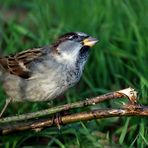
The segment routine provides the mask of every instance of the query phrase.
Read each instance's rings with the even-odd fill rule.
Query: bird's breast
[[[28,98],[30,102],[32,97],[32,101],[45,101],[50,100],[55,98],[64,92],[70,87],[71,87],[79,81],[80,77],[80,73],[74,69],[65,67],[60,67],[55,70],[51,70],[44,71],[44,74],[39,74],[39,73],[33,76],[28,81],[28,86],[26,89],[27,98]]]

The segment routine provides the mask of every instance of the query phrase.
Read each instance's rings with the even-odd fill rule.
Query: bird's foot
[[[9,104],[11,103],[12,99],[13,98],[9,98],[8,100],[7,98],[4,106],[0,113],[0,119],[6,110]]]
[[[56,113],[53,117],[53,124],[55,124],[58,128],[60,131],[62,122],[61,114],[60,113]]]

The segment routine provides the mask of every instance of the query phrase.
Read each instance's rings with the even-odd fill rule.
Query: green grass
[[[50,43],[63,33],[71,31],[80,31],[88,33],[95,37],[100,41],[91,51],[90,57],[84,72],[83,77],[78,85],[66,92],[66,100],[56,100],[55,105],[62,104],[69,102],[73,102],[81,98],[99,95],[107,92],[124,88],[130,86],[135,88],[139,93],[139,101],[141,104],[148,105],[148,43],[148,0],[124,0],[120,1],[116,0],[97,0],[93,1],[87,0],[82,0],[78,1],[74,0],[56,0],[35,0],[31,1],[7,0],[0,0],[0,51],[7,55],[8,54],[34,47],[39,47]],[[144,148],[148,146],[148,118],[133,117],[129,118],[124,117],[122,118],[115,118],[96,120],[90,122],[76,123],[62,127],[60,131],[56,128],[47,129],[37,133],[33,132],[24,132],[0,137],[0,147],[12,147],[12,148],[32,145],[33,146],[38,146],[59,147],[63,148],[68,147],[103,147],[107,146],[114,147],[133,147]],[[16,113],[28,112],[44,108],[44,104],[24,104],[20,110],[18,105],[11,106],[7,111],[7,115],[13,115]],[[6,97],[2,91],[0,93],[0,109],[3,105]],[[115,101],[101,105],[102,107],[115,105]]]

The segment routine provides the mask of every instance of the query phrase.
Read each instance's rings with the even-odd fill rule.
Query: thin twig
[[[71,109],[83,107],[97,104],[102,102],[108,100],[116,99],[124,97],[128,97],[131,102],[134,103],[136,102],[136,98],[136,97],[134,89],[130,88],[126,88],[126,89],[121,90],[109,93],[108,93],[104,95],[99,96],[81,101],[69,104],[65,104],[65,105],[58,106],[44,110],[31,113],[28,113],[20,115],[8,117],[2,118],[0,118],[0,124],[4,123],[20,121],[36,118],[37,118],[49,115],[54,114],[58,112],[70,110]],[[135,98],[131,100],[132,97]]]
[[[131,116],[148,116],[148,107],[144,106],[136,105],[128,105],[130,106],[126,106],[126,108],[116,109],[104,109],[96,110],[88,112],[76,113],[77,114],[68,115],[61,117],[61,123],[59,124],[66,124],[75,122],[80,121],[86,121],[94,119],[106,118],[111,117]],[[1,126],[0,130],[1,134],[6,134],[18,131],[31,130],[40,130],[44,128],[50,127],[58,124],[54,120],[50,118],[51,119],[43,118],[45,119],[41,119],[24,122],[21,122],[13,124],[5,125]]]

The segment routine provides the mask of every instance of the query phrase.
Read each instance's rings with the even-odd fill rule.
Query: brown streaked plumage
[[[19,53],[15,55],[8,56],[3,58],[0,58],[0,64],[5,70],[11,74],[21,76],[19,77],[25,78],[29,78],[31,71],[29,70],[29,66],[32,61],[34,61],[42,55],[44,53],[42,53],[40,48],[35,48],[37,49],[30,49]]]

